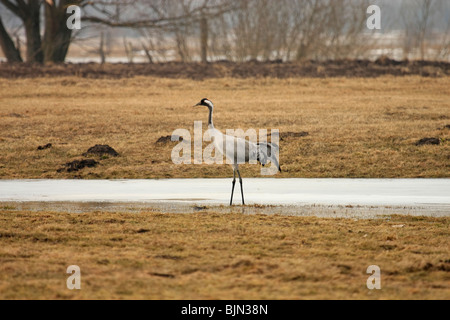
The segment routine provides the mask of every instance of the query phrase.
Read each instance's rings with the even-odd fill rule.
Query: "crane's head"
[[[203,99],[193,107],[200,106],[205,106],[212,109],[213,107],[213,103],[208,99],[205,98]]]

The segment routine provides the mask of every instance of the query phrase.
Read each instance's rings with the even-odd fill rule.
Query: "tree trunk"
[[[9,35],[4,27],[2,20],[0,18],[0,46],[8,62],[23,62],[20,52],[15,46],[13,41]]]
[[[43,54],[41,46],[40,25],[40,1],[30,1],[28,7],[28,15],[23,19],[27,41],[27,48],[26,52],[27,62],[32,62],[43,63]]]
[[[106,60],[106,57],[104,47],[104,33],[102,32],[101,31],[100,38],[99,52],[101,63],[101,64],[105,64]]]
[[[201,59],[202,63],[206,63],[208,62],[207,57],[208,37],[208,24],[207,20],[205,16],[203,16],[200,22],[201,36]]]
[[[43,43],[44,59],[45,62],[54,62],[59,63],[64,62],[69,48],[72,33],[71,29],[67,28],[66,23],[68,16],[66,12],[66,7],[64,4],[57,7],[46,2],[45,5],[45,31]]]
[[[150,50],[146,47],[144,43],[141,43],[143,49],[147,57],[149,63],[152,64],[153,64],[153,59],[150,53]]]

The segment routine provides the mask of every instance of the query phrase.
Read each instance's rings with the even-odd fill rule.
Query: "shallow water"
[[[0,202],[16,208],[31,209],[50,209],[74,212],[80,212],[89,210],[130,211],[152,210],[167,212],[193,212],[213,209],[217,211],[236,211],[246,213],[256,213],[300,215],[362,217],[397,213],[402,214],[437,216],[450,216],[450,179],[292,179],[251,178],[243,180],[246,207],[239,206],[232,208],[228,207],[231,189],[231,179],[173,179],[151,180],[0,180]],[[239,183],[237,180],[234,197],[234,204],[241,205],[241,200]]]

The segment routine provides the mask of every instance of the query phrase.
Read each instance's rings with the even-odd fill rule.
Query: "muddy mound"
[[[117,156],[119,156],[119,153],[114,150],[113,148],[108,145],[96,145],[88,149],[86,153],[83,153],[83,156],[93,155],[98,156],[108,155],[116,157]]]
[[[52,144],[50,143],[47,144],[42,146],[38,146],[37,149],[38,150],[44,150],[52,147]]]
[[[81,160],[75,160],[64,164],[62,168],[58,169],[57,172],[75,172],[83,169],[87,167],[91,168],[96,166],[100,163],[92,159],[83,159]],[[91,155],[100,156],[102,157],[106,155],[110,155],[115,157],[119,155],[114,149],[107,145],[96,145],[90,148],[89,148],[87,152],[82,154],[84,157]]]
[[[161,136],[155,143],[160,145],[164,145],[171,142],[175,142],[180,141],[181,137],[177,136],[173,136],[174,141],[172,141],[172,136]]]
[[[415,143],[416,146],[427,145],[439,145],[440,143],[440,139],[436,138],[423,138]]]
[[[84,159],[82,160],[75,160],[71,162],[66,163],[63,168],[58,169],[57,171],[60,172],[66,171],[69,172],[75,172],[85,168],[86,167],[94,167],[100,163],[92,159]]]
[[[400,61],[395,60],[391,59],[388,57],[384,55],[382,56],[380,56],[377,60],[376,58],[375,64],[377,64],[383,66],[396,66],[402,64],[402,62]]]

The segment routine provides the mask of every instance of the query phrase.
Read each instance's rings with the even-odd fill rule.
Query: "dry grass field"
[[[176,165],[170,160],[174,142],[157,142],[179,128],[189,130],[193,134],[194,121],[202,120],[206,131],[207,109],[191,107],[205,96],[215,102],[214,123],[218,129],[280,129],[280,161],[283,172],[275,177],[450,178],[450,77],[437,73],[435,78],[415,75],[356,78],[231,78],[223,77],[204,80],[180,79],[143,76],[94,79],[82,76],[0,78],[0,179],[72,179],[107,179],[231,177],[232,171],[229,165]],[[81,214],[19,210],[9,204],[0,207],[0,299],[399,299],[450,299],[449,218],[434,218],[395,216],[374,220],[332,219],[254,214],[218,213],[213,210],[194,214],[174,214],[141,211],[137,213],[85,212]],[[83,289],[70,291],[66,287],[68,265],[80,265]],[[381,266],[382,290],[367,290],[368,265]],[[90,147],[98,144],[111,146],[119,153],[118,157],[83,155]],[[65,163],[85,159],[99,162],[96,166],[68,172]],[[259,177],[259,166],[246,164],[241,170],[244,177]],[[438,145],[415,145],[421,138],[437,138]]]
[[[27,178],[146,178],[229,177],[232,172],[229,166],[213,165],[174,165],[171,160],[171,151],[175,143],[155,143],[159,138],[171,135],[176,128],[184,128],[193,132],[194,121],[202,120],[206,130],[207,110],[191,107],[205,96],[215,102],[215,126],[220,129],[279,129],[282,135],[291,132],[309,132],[306,137],[284,137],[280,142],[280,159],[283,171],[278,177],[450,177],[450,77],[431,78],[416,76],[395,77],[384,76],[377,78],[293,78],[289,79],[261,78],[238,79],[234,78],[209,79],[202,81],[148,77],[139,77],[116,79],[91,79],[79,77],[48,77],[17,79],[0,79],[0,179]],[[93,158],[100,163],[96,167],[70,172],[63,170],[64,163],[83,158],[82,154],[95,144],[108,144],[118,152],[121,156]],[[245,177],[259,177],[259,168],[255,165],[247,165],[241,171]],[[430,137],[439,138],[440,145],[415,146],[418,140]],[[36,147],[52,143],[52,148],[38,151]]]
[[[329,219],[279,216],[205,213],[192,214],[124,213],[87,212],[83,214],[17,211],[12,208],[2,208],[0,212],[0,299],[450,299],[450,265],[448,245],[450,219],[395,216],[374,220]],[[68,265],[79,265],[81,272],[81,290],[69,290],[66,286]],[[365,286],[369,275],[366,271],[369,265],[378,265],[381,270],[381,290],[370,290]]]

